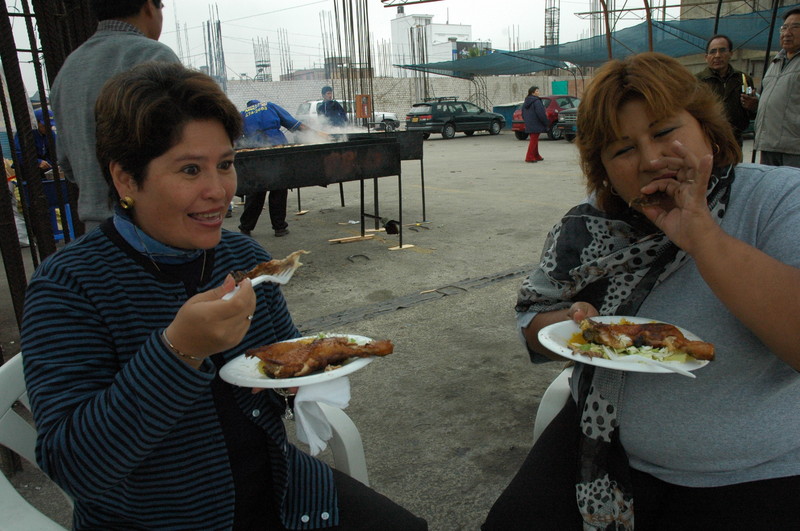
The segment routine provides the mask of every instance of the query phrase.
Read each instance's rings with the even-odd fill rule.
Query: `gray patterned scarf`
[[[612,217],[586,203],[573,207],[548,235],[538,267],[523,281],[515,308],[519,312],[545,312],[567,308],[575,301],[589,302],[603,315],[634,315],[651,290],[686,262],[689,257],[639,213],[628,209],[622,216]],[[634,526],[633,498],[627,456],[619,441],[617,418],[625,379],[625,372],[581,364],[578,388],[578,406],[581,433],[576,498],[586,529],[632,530]],[[733,167],[714,170],[708,187],[707,201],[713,217],[719,222],[724,216],[734,178]]]

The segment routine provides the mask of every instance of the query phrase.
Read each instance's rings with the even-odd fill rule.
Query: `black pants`
[[[267,193],[266,191],[249,193],[245,195],[245,205],[240,220],[239,228],[249,231],[254,230],[264,205]],[[285,229],[289,226],[286,220],[287,208],[288,190],[274,190],[269,192],[268,209],[273,230],[280,230]]]
[[[634,524],[638,531],[672,531],[725,529],[754,531],[759,530],[800,529],[800,512],[795,508],[800,490],[800,476],[772,479],[712,488],[690,488],[666,483],[648,474],[631,469],[634,501]],[[573,401],[569,400],[565,407],[541,435],[514,478],[492,507],[483,526],[482,531],[499,530],[507,531],[522,530],[582,530],[582,520],[578,512],[575,495],[575,484],[579,435],[577,411]]]
[[[348,531],[427,531],[428,527],[425,520],[414,515],[388,498],[382,495],[340,471],[333,469],[334,478],[338,496],[340,518],[339,525],[326,529]],[[266,529],[285,530],[275,511],[269,511],[269,515]]]
[[[340,471],[333,469],[334,477],[338,493],[340,510],[340,525],[334,529],[372,531],[376,530],[387,531],[426,531],[428,527],[427,522],[422,518],[416,516],[386,497]]]

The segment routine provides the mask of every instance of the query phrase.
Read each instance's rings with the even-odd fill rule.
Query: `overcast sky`
[[[269,41],[273,78],[277,79],[283,68],[280,50],[282,40],[287,42],[295,70],[322,66],[323,55],[321,14],[329,19],[334,15],[334,0],[230,0],[214,2],[207,0],[165,0],[163,30],[160,40],[175,50],[176,54],[185,58],[187,66],[198,67],[206,65],[203,23],[218,18],[221,23],[222,43],[227,66],[227,78],[256,74],[253,44],[254,40]],[[405,5],[405,14],[429,14],[434,16],[433,22],[471,25],[473,41],[490,41],[497,49],[524,49],[544,45],[544,0],[442,0],[433,2]],[[587,16],[575,15],[591,11],[591,0],[561,0],[560,42],[569,42],[588,36],[590,23]],[[390,40],[390,21],[397,16],[397,7],[384,8],[380,0],[367,0],[372,46],[388,48]],[[37,91],[30,63],[30,54],[20,53],[23,66],[23,75],[29,95]],[[17,47],[28,48],[23,20],[12,19]],[[640,13],[627,15],[617,23],[616,30],[641,22]],[[5,0],[9,12],[21,12],[21,0]],[[642,5],[642,0],[629,0],[625,5],[628,9]],[[339,0],[339,6],[352,0]]]
[[[206,64],[204,56],[203,23],[213,17],[221,20],[222,40],[229,78],[245,73],[250,77],[255,73],[253,39],[269,40],[274,78],[281,72],[280,42],[288,41],[294,68],[311,68],[322,64],[322,46],[320,13],[334,14],[334,0],[240,0],[212,3],[207,0],[165,0],[164,25],[161,40],[179,53],[178,34],[175,27],[180,27],[183,54],[195,68]],[[443,0],[405,6],[405,14],[434,14],[433,22],[472,25],[472,40],[490,40],[496,49],[527,48],[544,44],[544,0]],[[588,35],[589,21],[574,14],[590,11],[590,2],[561,0],[560,42],[568,42]],[[384,8],[380,0],[368,0],[370,30],[373,42],[390,41],[390,20],[396,17],[397,7]],[[510,38],[519,45],[510,45]]]

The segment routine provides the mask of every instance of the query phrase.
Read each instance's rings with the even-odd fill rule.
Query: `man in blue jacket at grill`
[[[258,100],[250,100],[242,114],[244,122],[244,134],[240,146],[249,148],[282,145],[289,143],[281,128],[282,127],[291,132],[310,129],[280,106],[270,102],[263,103]],[[268,206],[271,223],[276,237],[282,237],[289,233],[286,220],[288,189],[270,191]],[[266,199],[267,191],[259,191],[246,194],[244,209],[240,218],[239,231],[249,236],[257,224]]]

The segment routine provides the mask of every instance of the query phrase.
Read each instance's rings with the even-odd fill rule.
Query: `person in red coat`
[[[543,104],[539,96],[539,87],[531,86],[522,107],[522,113],[525,124],[525,132],[529,134],[529,144],[525,159],[526,162],[537,162],[543,160],[539,152],[538,147],[539,135],[547,130],[549,124]]]

